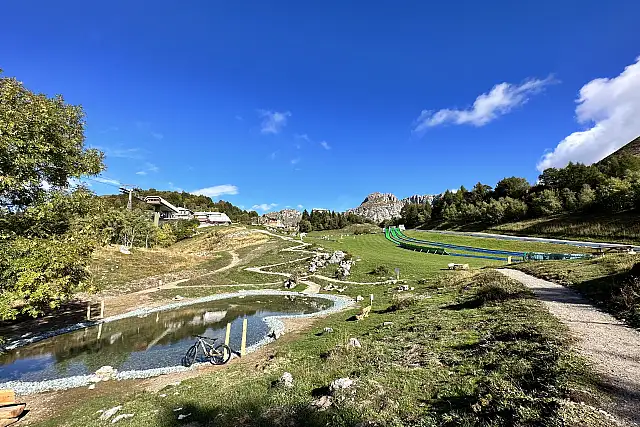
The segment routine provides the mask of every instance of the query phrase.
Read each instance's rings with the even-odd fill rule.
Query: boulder
[[[98,378],[99,378],[98,381],[93,381],[91,382],[107,381],[113,379],[115,379],[117,374],[117,369],[114,368],[110,366],[102,366],[102,367],[98,369],[92,377],[91,380]]]
[[[322,396],[317,399],[316,399],[311,402],[311,406],[315,408],[320,411],[323,411],[329,408],[332,404],[332,397],[330,396]]]
[[[359,302],[365,300],[363,299],[365,298],[360,295],[359,294],[356,298],[356,302]]]
[[[357,348],[361,348],[361,345],[358,339],[356,338],[350,338],[349,340],[348,347]]]
[[[346,254],[342,251],[335,251],[331,256],[328,261],[329,264],[338,264],[345,258]]]
[[[283,386],[287,388],[292,388],[293,386],[293,378],[292,374],[288,372],[284,372],[279,381],[279,383]]]
[[[353,384],[353,380],[349,378],[340,378],[331,382],[330,387],[331,392],[334,393],[339,390],[342,390],[350,388]]]
[[[333,328],[329,327],[325,327],[323,331],[325,333],[332,333],[334,332]]]

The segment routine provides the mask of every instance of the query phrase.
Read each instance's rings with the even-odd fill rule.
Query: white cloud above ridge
[[[255,210],[260,210],[264,212],[268,211],[279,205],[275,203],[271,203],[267,204],[268,203],[264,203],[262,204],[257,204],[252,206],[252,209]]]
[[[468,125],[479,127],[483,126],[518,107],[528,102],[531,96],[541,91],[548,85],[557,81],[550,76],[544,79],[529,79],[520,84],[513,84],[504,82],[496,85],[487,93],[480,94],[468,109],[441,109],[435,112],[431,110],[423,110],[415,122],[413,131],[420,134],[431,127],[447,124]]]
[[[586,130],[576,131],[560,141],[554,149],[544,154],[536,166],[539,171],[552,167],[565,167],[570,161],[591,164],[601,160],[640,135],[640,66],[640,56],[634,63],[626,67],[618,76],[611,78],[597,78],[587,83],[580,89],[576,109],[576,118],[578,123],[589,126]]]
[[[209,197],[213,198],[218,197],[224,195],[235,195],[239,193],[238,187],[234,185],[228,184],[223,184],[225,185],[220,185],[208,187],[196,190],[190,192],[190,194],[196,195],[200,195]]]

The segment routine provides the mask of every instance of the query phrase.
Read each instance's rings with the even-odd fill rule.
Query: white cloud
[[[263,204],[255,205],[252,206],[252,209],[255,210],[260,210],[264,212],[265,212],[272,209],[273,208],[278,206],[277,204],[273,203],[268,204],[264,203]]]
[[[299,163],[301,159],[299,158],[293,158],[295,159],[291,159],[290,163],[293,165],[297,164]]]
[[[324,149],[329,150],[331,149],[331,146],[325,141],[321,141],[320,144]]]
[[[261,125],[261,132],[264,134],[278,134],[284,126],[286,126],[288,118],[292,115],[289,111],[285,112],[276,112],[265,110],[259,110],[258,112],[260,116],[263,119]]]
[[[302,209],[305,207],[303,205],[299,204],[297,206],[298,209]]]
[[[308,142],[311,142],[311,140],[307,134],[296,134],[295,133],[294,138],[304,140]]]
[[[164,137],[164,135],[162,133],[158,132],[154,132],[152,131],[151,133],[152,137],[153,137],[158,140],[162,140]]]
[[[100,177],[92,177],[91,179],[98,182],[109,185],[114,185],[119,186],[123,185],[117,180],[108,178]]]
[[[546,153],[538,163],[536,168],[540,171],[552,167],[564,167],[570,161],[591,164],[604,158],[640,135],[640,56],[634,63],[626,67],[621,74],[613,78],[600,78],[592,80],[581,88],[577,101],[576,116],[579,123],[590,125],[589,129],[572,133],[560,142],[553,151]]]
[[[235,118],[237,121],[242,121],[243,119],[244,118],[240,115],[236,115]]]
[[[272,152],[269,156],[269,158],[274,161],[277,156],[278,151],[276,151]]]
[[[459,125],[468,124],[479,127],[488,123],[509,112],[513,109],[526,103],[531,96],[541,91],[548,85],[555,82],[551,76],[545,79],[530,79],[520,84],[501,83],[494,86],[489,93],[485,93],[478,96],[471,107],[467,109],[442,109],[436,112],[429,110],[423,110],[415,123],[414,132],[424,132],[427,128],[450,123]]]
[[[144,176],[151,172],[155,173],[159,171],[159,167],[158,167],[154,164],[146,161],[144,169],[140,170],[141,171],[136,172],[136,175]]]
[[[140,148],[124,148],[122,147],[112,148],[97,146],[90,147],[104,152],[107,157],[113,157],[131,159],[141,159],[143,152]]]
[[[192,191],[191,194],[197,195],[201,195],[210,197],[214,198],[223,195],[234,195],[238,194],[238,187],[228,184],[220,185],[204,188],[197,190]]]

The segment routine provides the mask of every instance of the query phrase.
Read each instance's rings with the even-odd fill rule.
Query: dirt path
[[[596,371],[602,375],[605,380],[605,387],[615,397],[617,415],[634,423],[640,423],[640,332],[626,326],[608,314],[600,312],[574,290],[545,280],[539,279],[516,270],[500,269],[500,273],[521,283],[533,291],[537,298],[541,300],[552,314],[561,320],[578,340],[577,345],[579,352],[589,359]]]
[[[156,287],[145,289],[133,293],[130,295],[140,295],[152,293],[162,290],[173,289],[180,288],[180,284],[184,283],[191,280],[209,276],[218,273],[228,270],[238,265],[241,261],[238,254],[234,251],[228,252],[232,255],[232,259],[230,263],[226,266],[220,268],[216,270],[209,272],[203,274],[198,276],[183,279],[172,282]],[[202,287],[207,287],[209,286],[203,285]]]

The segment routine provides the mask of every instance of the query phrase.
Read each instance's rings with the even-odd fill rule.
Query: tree
[[[566,211],[572,212],[578,209],[578,200],[575,193],[571,190],[567,188],[563,188],[560,193],[560,198],[563,206]],[[589,184],[584,184],[587,185]]]
[[[554,214],[561,212],[563,208],[560,200],[556,192],[552,190],[547,189],[533,195],[531,201],[531,205],[534,212],[539,216],[546,216]]]
[[[510,197],[506,197],[499,200],[504,206],[504,221],[515,221],[523,219],[526,217],[528,211],[528,207],[526,203],[520,199],[516,199]]]
[[[2,286],[0,297],[0,320],[14,318],[22,312],[36,317],[47,307],[56,307],[75,292],[89,289],[86,267],[96,243],[91,233],[86,232],[89,223],[78,220],[91,213],[91,203],[86,203],[94,196],[85,189],[69,190],[69,180],[86,175],[94,175],[103,170],[103,154],[96,150],[84,148],[84,114],[81,107],[66,104],[61,96],[49,98],[45,95],[31,92],[15,79],[0,76],[0,282]]]
[[[509,197],[513,199],[524,199],[527,195],[530,188],[531,187],[528,181],[524,178],[520,178],[515,176],[513,177],[505,178],[498,182],[495,188],[495,198],[504,198]]]
[[[309,232],[313,230],[311,222],[307,219],[302,219],[299,224],[299,231],[302,232]]]
[[[56,188],[67,188],[71,178],[78,178],[84,175],[96,175],[104,169],[102,153],[97,150],[84,148],[84,113],[81,107],[66,104],[61,96],[50,98],[43,94],[37,94],[27,90],[17,79],[4,77],[0,76],[0,177],[0,206],[10,206],[18,209],[36,202],[48,186]]]
[[[581,189],[577,196],[579,209],[585,209],[591,206],[594,202],[596,198],[596,194],[594,190],[588,184],[584,184]]]
[[[491,197],[492,187],[478,182],[471,191],[469,195],[469,202],[476,204],[484,201],[488,201]]]

